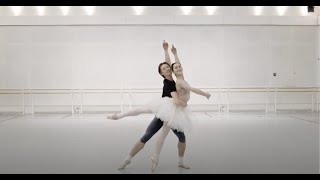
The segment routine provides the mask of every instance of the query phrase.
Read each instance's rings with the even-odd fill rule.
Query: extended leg
[[[115,120],[123,118],[129,116],[136,116],[142,114],[151,114],[152,112],[150,108],[146,107],[142,107],[140,108],[136,108],[132,110],[122,113],[119,114],[117,113],[110,116],[107,116],[108,119],[112,119]]]

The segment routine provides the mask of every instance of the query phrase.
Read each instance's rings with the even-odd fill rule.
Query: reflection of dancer
[[[176,107],[176,110],[174,115],[172,119],[168,119],[170,120],[164,124],[162,128],[159,132],[157,136],[155,147],[155,149],[152,156],[153,166],[152,170],[155,170],[156,165],[157,167],[159,157],[164,141],[170,130],[170,127],[176,129],[182,129],[184,125],[189,123],[191,119],[187,119],[193,116],[191,116],[191,112],[187,107],[183,109],[179,108],[181,107]],[[183,69],[180,63],[180,61],[178,57],[176,48],[173,45],[171,50],[175,57],[175,61],[176,62],[171,65],[171,69],[177,78],[176,85],[177,92],[181,100],[185,103],[189,102],[190,96],[190,91],[191,91],[197,94],[204,96],[208,99],[209,99],[211,95],[202,91],[199,89],[192,87],[184,80]],[[190,167],[186,166],[183,162],[183,153],[180,157],[178,166],[181,167],[189,169]]]
[[[165,54],[165,62],[159,64],[158,69],[159,74],[164,77],[164,79],[163,84],[164,82],[162,97],[168,97],[173,98],[176,105],[184,106],[185,108],[186,104],[182,102],[179,98],[175,88],[175,83],[172,77],[172,73],[170,67],[171,63],[168,51],[168,43],[164,41],[163,46]],[[130,163],[132,158],[142,149],[147,141],[162,127],[163,123],[159,118],[155,117],[151,122],[147,128],[147,129],[144,135],[136,143],[132,148],[130,152],[127,157],[119,168],[119,170],[123,169]],[[183,132],[178,132],[177,130],[173,130],[173,131],[178,138],[179,139],[178,146],[179,156],[184,153],[185,149],[185,136]],[[113,115],[112,117],[108,116],[108,118],[110,118],[114,119],[118,116]]]

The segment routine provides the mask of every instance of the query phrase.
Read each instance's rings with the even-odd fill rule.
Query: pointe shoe
[[[118,114],[116,113],[117,114],[109,115],[108,114],[107,119],[118,120],[119,118],[118,119]]]
[[[119,170],[123,170],[127,165],[131,163],[131,161],[129,160],[125,160],[122,165],[117,169]]]
[[[158,163],[158,161],[152,158],[151,157],[152,165],[152,172],[154,172],[156,167],[157,167]]]
[[[179,167],[186,169],[190,169],[191,168],[187,165],[183,163],[179,163],[178,166]]]

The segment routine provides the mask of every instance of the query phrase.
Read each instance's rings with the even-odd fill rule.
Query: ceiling
[[[318,6],[315,6],[315,12],[308,13],[307,6],[0,6],[0,16],[129,16],[133,15],[156,16],[178,16],[182,15],[203,16],[318,16],[319,12]]]

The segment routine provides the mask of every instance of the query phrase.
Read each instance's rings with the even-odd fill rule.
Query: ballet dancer
[[[163,88],[162,97],[166,97],[173,98],[176,105],[179,106],[186,107],[186,104],[182,101],[180,100],[178,95],[176,91],[175,82],[172,76],[172,72],[170,66],[171,66],[171,62],[170,57],[168,51],[168,47],[169,47],[167,42],[163,41],[163,47],[165,55],[165,62],[160,63],[158,67],[158,71],[160,75],[164,78],[163,83]],[[133,157],[144,148],[145,144],[152,138],[154,134],[158,132],[158,131],[163,125],[163,121],[156,117],[154,117],[154,118],[148,126],[144,135],[136,142],[123,162],[118,169],[118,170],[122,170],[123,169],[129,164],[130,164]],[[183,132],[179,132],[176,130],[172,130],[174,133],[178,138],[178,151],[179,157],[184,153],[186,145],[185,140],[185,135]],[[108,118],[116,119],[116,116],[109,117],[108,115]]]
[[[154,113],[156,116],[158,118],[165,122],[165,124],[160,132],[159,138],[157,138],[155,151],[151,159],[153,164],[152,167],[153,172],[158,163],[158,159],[164,140],[168,133],[171,128],[179,132],[183,132],[187,130],[191,130],[192,126],[192,119],[195,119],[191,111],[188,107],[182,107],[176,105],[175,101],[168,97],[163,97],[158,101],[154,101],[141,108],[137,108],[127,112],[113,115],[107,118],[117,120],[129,116],[135,116],[141,114],[150,113]],[[172,51],[175,56],[176,62],[171,65],[171,71],[173,71],[177,78],[176,88],[179,97],[186,105],[190,98],[190,91],[200,95],[204,96],[208,99],[210,98],[210,94],[204,92],[197,88],[191,87],[184,79],[183,70],[176,52],[176,47],[175,49],[173,45]],[[184,168],[189,169],[190,167],[184,165],[183,160],[184,150],[182,155],[179,152],[179,162],[178,166]]]
[[[171,69],[175,75],[177,79],[176,82],[176,86],[177,92],[180,98],[186,103],[187,103],[190,98],[190,91],[191,91],[197,94],[204,96],[208,99],[209,99],[211,95],[202,91],[199,89],[190,86],[184,79],[183,70],[179,59],[178,56],[176,48],[173,45],[171,50],[174,55],[175,59],[175,63],[171,64]],[[153,162],[152,171],[154,171],[157,165],[159,160],[159,156],[165,139],[167,136],[170,130],[170,128],[179,128],[179,119],[181,123],[186,121],[182,121],[184,116],[178,117],[174,116],[171,120],[176,123],[170,123],[173,125],[169,126],[171,124],[166,122],[158,133],[156,140],[155,147],[153,154],[151,158],[152,162]],[[178,166],[188,169],[191,167],[185,165],[183,161],[184,154],[179,157],[179,161]],[[191,111],[187,111],[188,114]]]

